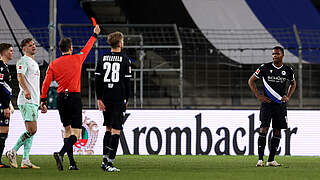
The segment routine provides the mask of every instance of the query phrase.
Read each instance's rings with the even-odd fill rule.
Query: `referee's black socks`
[[[109,151],[109,161],[113,161],[115,158],[119,142],[120,136],[121,135],[116,134],[112,134],[110,138],[110,142],[108,147],[110,148]]]
[[[73,148],[73,146],[76,142],[77,141],[77,137],[75,135],[71,135],[68,139],[66,143],[64,145],[59,153],[60,156],[64,156],[64,154],[68,151]]]
[[[3,152],[5,146],[5,142],[7,138],[8,134],[9,133],[0,133],[0,164],[2,161],[1,160]]]
[[[271,145],[270,154],[268,160],[268,162],[270,162],[274,161],[274,158],[280,142],[281,136],[273,136],[271,139]]]
[[[268,134],[264,133],[259,133],[258,144],[258,150],[259,160],[263,160],[264,153],[266,144],[266,135]]]
[[[67,153],[69,160],[71,166],[75,166],[76,165],[73,155],[73,147],[72,145],[71,149],[68,150]],[[64,138],[64,144],[67,144],[69,138]]]

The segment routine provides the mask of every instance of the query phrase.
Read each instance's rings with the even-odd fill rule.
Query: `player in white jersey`
[[[13,149],[12,149],[6,153],[12,167],[17,168],[18,166],[16,160],[16,153],[23,144],[24,146],[24,151],[23,158],[21,164],[21,168],[34,168],[38,169],[39,167],[31,163],[29,159],[29,154],[32,144],[33,137],[37,130],[37,126],[38,112],[40,100],[40,72],[39,67],[37,63],[34,58],[36,51],[36,47],[34,41],[30,38],[22,40],[21,45],[20,45],[23,50],[25,55],[18,61],[16,65],[17,71],[17,76],[19,83],[20,91],[18,97],[17,103],[20,110],[25,123],[26,130],[19,138]]]

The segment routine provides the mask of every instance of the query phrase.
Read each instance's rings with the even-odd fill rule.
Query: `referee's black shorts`
[[[126,109],[124,108],[126,108],[125,104],[120,104],[122,103],[117,104],[109,103],[104,103],[106,108],[106,111],[103,112],[104,120],[104,121],[103,125],[106,126],[110,127],[114,129],[121,130],[123,129],[124,118],[125,114],[124,114]]]
[[[71,125],[72,128],[76,128],[81,129],[82,127],[82,106],[81,97],[80,93],[79,93],[72,92],[67,95],[64,93],[58,93],[57,98],[57,105],[60,116],[61,122],[62,122],[64,127]]]
[[[272,128],[277,129],[287,129],[288,125],[287,124],[287,107],[286,103],[281,104],[275,103],[262,103],[261,106],[260,110],[260,114],[261,128],[266,127],[270,127],[271,119],[272,121]]]
[[[8,127],[10,122],[10,119],[5,117],[4,114],[4,109],[1,109],[0,107],[0,127],[4,127],[2,126]]]

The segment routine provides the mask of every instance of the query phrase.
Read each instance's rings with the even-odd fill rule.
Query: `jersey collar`
[[[277,69],[281,69],[283,67],[283,63],[280,67],[275,66],[273,62],[272,65]]]

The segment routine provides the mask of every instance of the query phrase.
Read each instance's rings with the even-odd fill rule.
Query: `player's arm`
[[[255,83],[258,79],[254,73],[249,79],[248,82],[248,84],[250,88],[253,93],[257,98],[259,101],[267,103],[269,103],[272,101],[267,97],[265,96],[260,94],[257,88]]]
[[[97,97],[97,102],[99,110],[104,111],[105,111],[105,106],[103,102],[102,103],[103,91],[103,84],[104,84],[103,80],[102,59],[102,57],[100,61],[98,61],[98,62],[95,73],[95,86]]]
[[[286,102],[288,102],[291,98],[296,88],[296,80],[292,80],[290,83],[288,90],[287,96],[283,96],[281,100],[281,101]]]
[[[288,72],[288,79],[290,83],[289,88],[288,86],[288,91],[287,95],[283,96],[281,100],[283,102],[288,102],[291,98],[291,97],[293,94],[296,88],[296,82],[293,69],[292,70],[291,66]]]
[[[82,63],[84,62],[91,49],[92,48],[95,41],[96,41],[97,37],[98,36],[100,32],[100,28],[99,25],[96,25],[94,29],[94,33],[93,34],[87,42],[86,44],[80,52],[79,54],[78,54]]]
[[[23,90],[25,95],[25,98],[29,100],[30,98],[31,100],[31,94],[28,88],[27,87],[24,74],[20,73],[17,73],[17,77],[19,84]]]
[[[43,81],[41,93],[41,100],[40,105],[41,111],[42,113],[46,113],[47,111],[47,93],[49,89],[49,88],[54,76],[53,72],[52,63],[50,63],[48,70],[45,77],[45,80]]]

